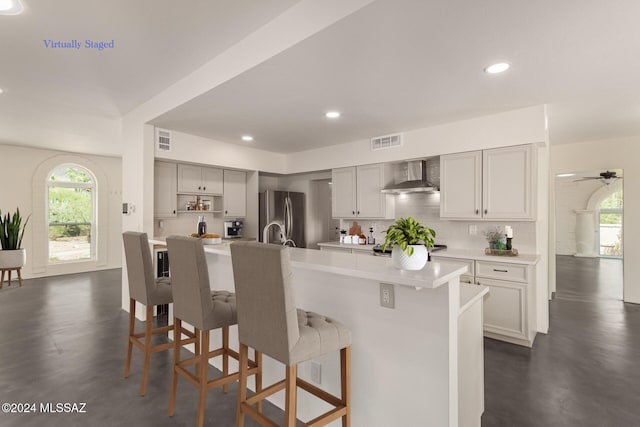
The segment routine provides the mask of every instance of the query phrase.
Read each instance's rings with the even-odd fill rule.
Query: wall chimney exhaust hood
[[[382,193],[395,194],[420,193],[438,193],[439,189],[437,185],[427,180],[427,160],[420,160],[418,161],[411,161],[406,163],[406,171],[405,180],[399,183],[390,185],[381,190]]]

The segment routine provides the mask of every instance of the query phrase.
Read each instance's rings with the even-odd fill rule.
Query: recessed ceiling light
[[[22,4],[20,0],[0,0],[0,15],[16,15],[21,13],[24,9]]]
[[[340,112],[336,111],[330,111],[326,113],[326,117],[329,118],[336,118],[340,117]]]
[[[4,91],[1,87],[0,89],[0,93],[1,95]]]
[[[509,69],[510,68],[510,64],[506,63],[502,62],[504,63],[499,63],[493,64],[485,68],[484,72],[491,74],[496,74],[501,73]]]
[[[563,177],[568,177],[575,176],[575,174],[573,173],[560,173],[562,174],[558,174],[555,176],[560,178]]]
[[[253,137],[248,135],[244,135],[243,137],[242,135],[242,140],[245,141],[253,141]]]

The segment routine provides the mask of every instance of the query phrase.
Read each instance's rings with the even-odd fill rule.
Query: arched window
[[[65,164],[55,168],[47,177],[47,214],[49,243],[48,248],[48,263],[54,263],[96,260],[96,181],[93,175],[89,170],[77,165]]]
[[[622,244],[623,204],[623,194],[622,189],[614,192],[601,202],[598,207],[599,239],[599,256],[622,257],[623,253]]]

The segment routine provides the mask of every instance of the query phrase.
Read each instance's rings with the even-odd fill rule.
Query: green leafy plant
[[[504,231],[497,227],[483,231],[483,233],[489,244],[490,248],[495,249],[507,249],[504,241],[505,237]]]
[[[382,246],[383,250],[390,246],[397,245],[410,256],[414,253],[414,249],[411,245],[423,244],[428,248],[433,247],[436,233],[433,229],[421,225],[418,221],[411,217],[400,218],[385,231],[386,235],[385,240]]]
[[[21,244],[29,217],[25,219],[23,225],[23,220],[18,207],[12,216],[8,211],[3,218],[1,210],[0,213],[0,243],[3,250],[16,250],[21,248]]]

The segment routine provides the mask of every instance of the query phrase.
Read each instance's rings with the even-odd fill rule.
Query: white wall
[[[0,172],[0,209],[3,213],[14,210],[19,207],[23,215],[32,215],[24,235],[23,246],[27,251],[27,263],[23,270],[24,278],[65,274],[121,267],[121,247],[122,217],[121,213],[122,163],[121,158],[78,154],[43,149],[4,145],[0,145],[0,157],[2,164]],[[39,203],[39,211],[35,212],[34,198],[41,197],[33,192],[33,181],[34,175],[41,165],[55,160],[56,158],[65,159],[73,158],[86,164],[94,165],[94,173],[98,176],[103,176],[105,180],[97,183],[106,190],[106,198],[98,201],[105,207],[106,216],[99,218],[99,227],[107,232],[103,248],[104,262],[100,263],[92,262],[46,265],[34,273],[34,253],[47,253],[47,248],[34,247],[34,229],[47,231],[46,223],[39,221],[46,221],[46,215],[42,210],[45,203]],[[42,201],[46,197],[42,188]]]
[[[632,279],[640,275],[640,221],[636,220],[640,217],[640,169],[639,165],[640,153],[640,137],[551,146],[551,177],[561,173],[610,169],[624,169],[624,201],[623,248],[625,260],[624,265],[624,298],[625,302],[640,303],[640,282]],[[550,262],[554,262],[555,247],[551,246],[550,251]],[[552,215],[549,220],[554,220]],[[554,235],[551,241],[555,241]]]
[[[289,154],[286,160],[286,173],[295,173],[321,169],[328,169],[365,164],[412,159],[466,151],[532,143],[541,143],[546,141],[546,113],[545,106],[536,106],[478,118],[404,132],[404,139],[402,147],[371,152],[369,140],[362,140],[336,146],[332,146]]]

